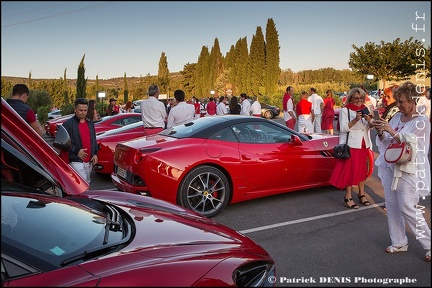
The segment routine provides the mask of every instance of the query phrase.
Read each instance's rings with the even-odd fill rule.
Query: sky
[[[430,47],[431,25],[431,1],[375,1],[341,2],[325,1],[321,2],[307,1],[208,1],[196,2],[182,1],[178,2],[164,1],[101,1],[97,2],[63,1],[1,1],[1,76],[28,77],[31,72],[31,79],[62,79],[66,70],[67,79],[76,79],[78,67],[84,54],[85,77],[89,79],[106,79],[122,77],[137,77],[157,74],[162,51],[166,54],[169,72],[180,72],[186,63],[197,63],[203,45],[210,51],[217,37],[221,52],[224,56],[239,39],[247,37],[248,49],[258,26],[262,28],[264,35],[268,19],[272,18],[279,36],[280,54],[280,69],[285,70],[290,69],[294,72],[324,68],[347,69],[350,53],[355,52],[353,46],[362,47],[368,42],[392,42],[398,38],[404,41],[412,37]]]

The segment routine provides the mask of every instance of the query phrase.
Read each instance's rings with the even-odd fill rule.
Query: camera
[[[369,109],[366,107],[361,110],[356,111],[358,112],[361,112],[362,116],[367,115],[371,114],[370,113]]]

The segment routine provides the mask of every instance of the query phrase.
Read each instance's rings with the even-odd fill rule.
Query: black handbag
[[[350,148],[347,143],[348,143],[348,141],[349,131],[347,134],[346,143],[343,144],[339,144],[334,147],[334,157],[340,159],[346,159],[350,157]],[[349,116],[349,111],[347,108],[348,116],[348,120],[350,119]]]

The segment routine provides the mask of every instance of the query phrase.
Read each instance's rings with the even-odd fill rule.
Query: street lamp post
[[[104,92],[98,92],[98,99],[99,97],[102,102],[102,111],[101,115],[104,115],[104,99],[106,95],[106,93]]]
[[[371,83],[374,78],[374,75],[370,74],[369,73],[366,77],[368,81],[366,82],[368,82],[368,86],[370,86],[366,89],[369,89],[371,87]]]
[[[215,91],[213,90],[210,91],[211,96],[212,98],[215,93]]]

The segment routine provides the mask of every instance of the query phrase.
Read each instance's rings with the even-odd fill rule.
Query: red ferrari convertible
[[[113,184],[121,191],[151,196],[181,205],[208,217],[212,217],[222,211],[228,203],[233,203],[271,195],[329,185],[329,180],[336,161],[333,154],[333,148],[338,142],[338,137],[326,134],[317,134],[305,135],[289,129],[285,126],[267,119],[250,116],[228,115],[215,117],[203,117],[188,123],[165,130],[154,136],[142,137],[116,145],[114,160],[114,171],[111,176]],[[369,168],[369,176],[373,168],[373,151]]]

